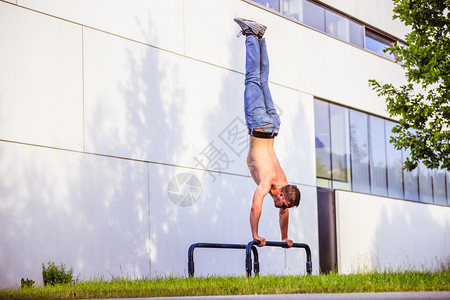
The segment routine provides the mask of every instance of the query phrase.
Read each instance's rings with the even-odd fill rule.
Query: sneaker
[[[267,28],[267,27],[254,21],[241,18],[234,18],[234,21],[241,27],[241,31],[238,35],[238,37],[243,34],[243,35],[247,36],[248,35],[254,35],[258,37],[258,38],[262,38]]]

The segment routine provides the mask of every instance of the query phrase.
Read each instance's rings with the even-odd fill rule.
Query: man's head
[[[286,209],[287,208],[296,207],[300,204],[301,194],[299,190],[296,185],[287,185],[283,187],[282,186],[280,196],[273,200],[275,200],[275,206],[278,208]]]

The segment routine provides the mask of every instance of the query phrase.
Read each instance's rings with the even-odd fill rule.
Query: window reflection
[[[332,162],[332,170],[333,188],[347,189],[351,190],[350,175],[350,153],[349,138],[348,109],[336,105],[330,104],[330,123]]]
[[[448,170],[446,173],[446,182],[447,182],[446,186],[447,188],[446,187],[447,193],[447,205],[450,205],[450,173]]]
[[[410,152],[398,150],[389,142],[392,135],[392,129],[397,123],[320,100],[314,100],[315,114],[315,137],[317,186],[347,190],[409,200],[446,205],[450,205],[450,172],[443,170],[429,170],[422,164],[412,172],[403,170],[404,163]]]
[[[393,144],[389,142],[392,135],[393,137],[392,129],[396,124],[391,121],[385,121],[386,131],[386,142],[387,164],[388,188],[388,196],[396,198],[404,198],[403,190],[402,151],[395,149]]]
[[[366,33],[364,36],[364,26],[348,18],[308,0],[253,0],[253,1],[280,12],[285,16],[298,22],[334,36],[339,39],[343,40],[359,47],[368,49],[390,59],[395,60],[395,56],[384,52],[382,50],[393,45],[397,41],[366,27]]]
[[[317,5],[308,1],[304,0],[303,3],[303,23],[316,29],[321,30],[319,31],[325,32],[325,10],[324,8]]]
[[[306,0],[282,0],[282,8],[281,13],[285,16],[294,20],[298,22],[303,23],[303,2]]]
[[[350,38],[349,42],[362,48],[364,48],[364,30],[363,26],[355,22],[351,21],[349,21],[349,26]]]
[[[331,11],[326,10],[325,16],[326,26],[326,31],[327,33],[347,42],[351,43],[360,47],[364,47],[363,40],[363,26],[356,23],[346,18]]]
[[[327,33],[343,40],[349,42],[350,38],[349,37],[349,20],[333,12],[327,10],[325,14],[326,31]]]
[[[365,43],[366,43],[365,47],[370,50],[381,55],[393,60],[395,60],[395,56],[392,54],[386,53],[382,50],[391,47],[394,43],[395,42],[379,34],[374,31],[367,29],[366,30]]]
[[[279,0],[252,0],[255,2],[260,3],[260,4],[272,9],[279,11],[280,11],[279,2]]]
[[[405,199],[409,200],[418,201],[419,201],[418,186],[418,170],[417,168],[412,171],[410,171],[404,170],[404,181]],[[410,154],[410,150],[407,150],[403,152],[403,163]]]
[[[351,150],[352,187],[352,190],[359,192],[370,193],[369,170],[369,160],[368,137],[368,115],[354,110],[350,110],[350,120]]]
[[[419,168],[419,198],[421,202],[432,203],[433,203],[432,180],[432,174],[431,170],[427,169],[423,163],[419,163],[418,170]]]
[[[321,101],[315,101],[315,136],[316,158],[316,177],[326,179],[331,179],[331,153],[330,149],[331,145],[330,138],[329,108],[329,104],[325,102]]]
[[[433,195],[434,203],[437,204],[445,205],[447,204],[446,195],[446,174],[445,170],[434,170],[433,177]]]
[[[369,123],[370,129],[369,138],[370,166],[371,188],[371,192],[376,195],[387,196],[386,157],[386,142],[384,124],[384,120],[380,118],[372,116],[369,116]]]

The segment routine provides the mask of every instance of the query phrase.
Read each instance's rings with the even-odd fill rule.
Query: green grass
[[[113,281],[95,280],[76,283],[43,287],[10,289],[0,290],[0,299],[30,299],[107,298],[185,296],[226,295],[261,294],[321,293],[383,292],[418,291],[450,291],[450,271],[435,272],[369,273],[365,274],[345,275],[334,274],[307,276],[264,276],[248,278],[244,277],[167,278],[135,280],[122,279]]]

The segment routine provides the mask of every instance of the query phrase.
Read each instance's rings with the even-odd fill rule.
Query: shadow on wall
[[[159,174],[150,174],[150,183],[151,239],[151,276],[165,275],[180,276],[187,275],[187,250],[190,244],[197,242],[217,242],[242,243],[251,239],[250,231],[248,227],[248,216],[253,185],[251,179],[241,177],[247,174],[245,160],[247,152],[248,137],[243,119],[243,76],[216,66],[183,57],[170,57],[181,66],[178,74],[170,76],[171,81],[165,86],[169,91],[182,84],[181,97],[174,102],[170,98],[165,105],[171,103],[179,109],[178,115],[174,115],[169,111],[168,120],[175,118],[180,120],[178,128],[169,135],[163,137],[169,145],[167,151],[171,154],[170,161],[175,165],[191,167],[205,171],[155,165],[150,165],[150,171]],[[201,198],[194,204],[183,207],[175,205],[168,197],[168,183],[180,173],[188,173],[197,177],[201,183]],[[207,251],[201,251],[202,258],[196,268],[196,274],[243,274],[243,255],[238,255],[241,259],[234,259],[236,253],[227,253],[223,256],[217,256]],[[231,36],[228,43],[232,58],[237,57],[236,48],[232,46]],[[204,35],[205,43],[212,37]],[[206,266],[201,264],[207,260]]]
[[[93,29],[83,27],[84,93],[84,109],[85,131],[85,150],[88,154],[9,143],[0,143],[0,188],[2,192],[0,206],[0,271],[0,287],[17,286],[21,278],[29,278],[41,282],[41,264],[51,261],[65,264],[83,279],[123,276],[137,277],[160,272],[152,263],[169,265],[163,271],[168,275],[173,269],[181,275],[185,267],[185,253],[190,243],[201,241],[247,242],[251,238],[248,220],[251,199],[255,186],[248,174],[245,160],[247,145],[242,101],[244,76],[222,68]],[[174,177],[176,165],[183,171],[194,171],[203,182],[204,196],[192,206],[183,208],[173,204],[168,197],[167,184]],[[151,257],[156,247],[160,256],[167,243],[176,243],[176,256],[183,264],[161,261],[161,256]],[[143,22],[136,20],[150,40],[158,42],[151,21]],[[231,58],[244,56],[236,52],[245,49],[232,46],[234,35],[228,41]],[[269,223],[274,233],[279,234],[277,215],[271,214]],[[165,217],[165,228],[153,220],[154,216]],[[227,263],[215,257],[214,263]],[[273,205],[269,198],[264,205]],[[241,136],[244,127],[245,143]],[[236,26],[230,18],[230,26]]]
[[[125,160],[3,142],[0,146],[0,185],[1,194],[0,211],[1,236],[0,251],[0,287],[18,286],[21,278],[29,278],[42,283],[42,264],[51,261],[73,267],[75,275],[80,274],[80,279],[98,277],[141,276],[150,272],[148,249],[149,227],[148,165],[143,162]],[[136,45],[136,43],[90,29],[84,28],[85,90],[85,103],[87,147],[93,148],[89,143],[100,145],[106,149],[115,149],[114,139],[104,140],[114,135],[120,142],[125,137],[135,144],[123,143],[124,148],[133,151],[133,145],[149,142],[142,134],[148,124],[147,111],[151,111],[149,103],[140,93],[155,95],[163,93],[156,83],[143,90],[137,87],[143,82],[130,76],[127,81],[117,75],[135,74],[140,66],[145,67],[143,74],[158,64],[159,59],[155,51],[146,57],[145,64],[131,58],[126,63],[125,74],[117,74],[117,64],[122,57],[118,57],[118,62],[111,56],[125,48],[102,49],[101,42]],[[123,102],[119,102],[112,90],[111,81],[117,80],[119,89],[123,92]],[[151,130],[171,134],[166,123],[159,122]],[[177,113],[172,110],[175,116],[173,120],[163,117],[156,120],[167,120],[174,129],[177,125]],[[155,113],[164,115],[163,104],[149,96],[157,104]],[[154,149],[160,149],[162,144],[152,141]],[[138,45],[139,50],[151,47]],[[108,123],[108,118],[114,118],[113,122]],[[114,127],[116,122],[123,127]],[[30,45],[31,49],[40,45]],[[167,147],[159,151],[168,151]]]
[[[147,45],[137,43],[93,30],[85,29],[85,62],[86,142],[86,150],[90,152],[99,153],[127,158],[168,163],[167,155],[181,150],[175,147],[180,145],[174,141],[182,127],[182,113],[183,105],[182,100],[185,96],[185,92],[181,83],[178,64],[169,60],[170,54]],[[148,23],[142,29],[146,35],[152,36],[151,40],[158,42],[151,32],[152,24]]]
[[[241,178],[248,175],[245,159],[247,151],[248,137],[245,126],[243,106],[244,76],[210,64],[144,45],[85,30],[85,53],[93,58],[86,58],[86,96],[87,118],[86,151],[149,161],[149,197],[148,201],[150,224],[149,237],[147,242],[150,259],[150,275],[186,275],[186,252],[189,245],[195,242],[246,242],[251,239],[248,216],[255,184],[248,178]],[[180,207],[169,201],[167,184],[181,172],[192,173],[201,179],[203,197],[192,206]],[[279,239],[278,213],[273,209],[273,201],[268,197],[265,202],[267,218],[263,221],[268,229],[268,238]],[[229,36],[226,51],[231,51],[230,59],[246,57],[236,51],[245,51],[244,37],[237,41],[242,47],[233,47],[234,34]],[[208,256],[209,265],[231,265],[220,257]],[[275,265],[284,265],[284,256],[269,253],[269,258]],[[151,35],[152,23],[148,22],[141,30]],[[211,36],[204,35],[204,43],[210,43]],[[236,26],[231,18],[229,26]],[[105,48],[112,53],[105,54]],[[95,80],[102,79],[100,84]]]
[[[420,271],[424,270],[437,271],[449,268],[450,256],[448,246],[448,241],[450,237],[449,224],[449,208],[419,203],[405,202],[398,205],[383,205],[379,215],[378,227],[375,236],[376,237],[374,245],[377,255],[373,265],[376,270],[385,271],[411,270]]]
[[[43,148],[32,149],[28,146],[3,143],[1,147],[0,173],[5,175],[0,182],[2,193],[1,214],[2,233],[1,254],[1,287],[17,285],[21,278],[28,278],[41,282],[41,264],[52,261],[57,264],[62,263],[74,268],[74,274],[81,274],[81,279],[97,276],[122,275],[136,275],[148,272],[147,252],[145,245],[148,236],[147,177],[147,168],[144,164],[97,157]]]
[[[340,240],[340,259],[339,272],[345,273],[375,271],[381,271],[430,270],[434,271],[442,269],[449,261],[447,240],[449,235],[448,208],[444,207],[367,195],[340,192],[343,196],[339,196],[339,219],[338,224]]]
[[[237,186],[232,184],[241,181],[221,172],[246,174],[245,158],[248,138],[246,132],[242,140],[242,111],[243,76],[219,67],[145,45],[139,44],[91,30],[85,28],[86,80],[85,98],[87,110],[86,149],[91,152],[142,160],[150,162],[148,209],[150,213],[150,229],[147,245],[151,261],[150,274],[181,275],[186,267],[185,256],[189,244],[198,240],[239,239],[239,235],[250,236],[247,228],[250,193],[242,195],[242,190],[250,191],[248,187]],[[178,207],[168,198],[167,184],[180,172],[195,173],[202,181],[204,197],[190,207]],[[148,22],[140,28],[147,35],[152,35],[152,23]],[[244,218],[238,218],[240,213],[233,214],[232,209],[242,210],[245,206]],[[239,219],[246,225],[245,232],[239,225]],[[209,37],[204,35],[206,44]],[[169,258],[166,253],[173,253]]]

